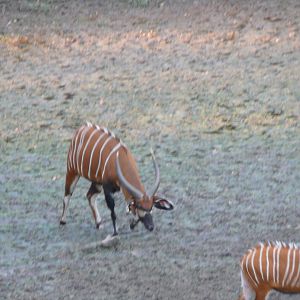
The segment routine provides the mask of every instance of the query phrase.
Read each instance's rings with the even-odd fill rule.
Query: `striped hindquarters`
[[[120,148],[125,146],[114,134],[109,131],[105,127],[101,127],[87,123],[88,124],[79,128],[75,133],[72,139],[68,154],[67,167],[68,172],[73,172],[90,180],[101,183],[115,174],[115,170],[111,168],[111,163],[117,152]]]
[[[290,244],[286,244],[282,242],[269,242],[257,244],[257,246],[249,250],[242,258],[241,265],[242,272],[250,284],[255,289],[264,284],[269,286],[272,289],[289,292],[296,292],[300,291],[300,251],[296,245],[292,243]]]

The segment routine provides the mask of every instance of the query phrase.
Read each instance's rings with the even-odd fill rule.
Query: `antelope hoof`
[[[60,220],[60,225],[65,225],[66,223],[66,221]]]
[[[97,223],[96,224],[96,228],[99,229],[100,229],[100,227],[102,223],[102,221],[101,221]]]
[[[132,219],[130,222],[130,229],[133,230],[138,223],[139,221],[139,219],[137,220]]]
[[[130,224],[130,229],[133,230],[135,226],[135,225],[132,221]]]

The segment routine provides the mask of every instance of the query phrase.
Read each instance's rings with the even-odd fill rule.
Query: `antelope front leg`
[[[66,223],[66,212],[69,205],[70,199],[80,176],[79,176],[75,174],[67,173],[66,177],[65,186],[65,195],[63,201],[63,210],[60,222],[61,225],[65,225]]]
[[[114,208],[115,206],[115,202],[113,197],[112,196],[111,187],[109,186],[104,186],[104,191],[106,203],[108,208],[110,209],[111,213],[111,218],[113,225],[113,236],[117,236],[118,235],[116,227],[116,216]]]
[[[139,223],[140,219],[134,220],[136,219],[132,219],[130,222],[130,229],[133,230],[138,223]]]
[[[99,214],[96,202],[97,195],[99,194],[101,190],[101,186],[94,183],[92,183],[89,190],[87,194],[88,201],[91,208],[94,219],[95,220],[96,228],[99,229],[101,224],[101,218]]]

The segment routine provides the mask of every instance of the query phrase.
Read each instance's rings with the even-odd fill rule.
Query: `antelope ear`
[[[173,210],[174,206],[174,204],[170,201],[166,199],[161,198],[157,196],[154,196],[154,206],[159,209],[166,210]]]

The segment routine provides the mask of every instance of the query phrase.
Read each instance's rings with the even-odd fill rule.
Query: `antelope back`
[[[112,164],[114,165],[115,157],[116,153],[120,148],[125,147],[119,139],[115,137],[116,136],[104,127],[100,127],[89,123],[81,127],[76,131],[72,139],[68,155],[67,168],[68,172],[73,172],[92,181],[102,183],[116,178],[115,170]]]
[[[120,162],[125,178],[131,182],[137,188],[144,194],[144,188],[140,180],[136,163],[134,157],[124,143],[105,127],[101,127],[88,123],[80,127],[75,133],[73,137],[69,148],[67,164],[67,171],[77,174],[84,177],[89,180],[100,183],[112,183],[120,187],[120,185],[116,171],[116,155],[119,151]],[[126,199],[132,200],[132,196],[126,189],[122,188],[124,194]]]
[[[244,275],[253,288],[255,289],[263,285],[267,285],[272,289],[287,292],[300,292],[300,252],[298,248],[294,243],[286,244],[282,242],[268,242],[266,243],[261,243],[249,250],[243,257],[241,263],[241,268]]]

